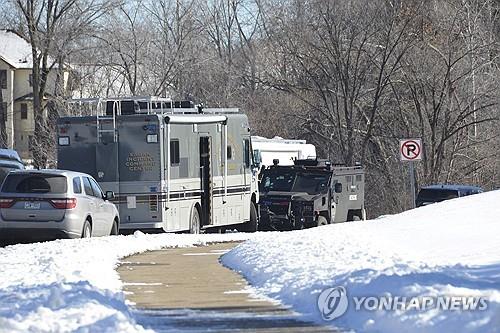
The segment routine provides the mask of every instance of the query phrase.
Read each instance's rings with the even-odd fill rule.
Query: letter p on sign
[[[422,146],[421,139],[402,139],[399,146],[400,148],[400,157],[401,161],[412,161],[421,160],[422,158]]]

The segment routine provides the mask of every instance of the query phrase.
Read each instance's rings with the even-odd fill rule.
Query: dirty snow
[[[500,332],[500,190],[427,206],[376,220],[332,225],[300,231],[262,234],[242,244],[223,256],[222,263],[242,273],[259,292],[290,306],[312,320],[343,329],[364,332]],[[385,296],[480,296],[486,299],[488,307],[485,311],[456,311],[431,309],[426,311],[355,311],[352,296]],[[328,322],[323,321],[317,307],[317,297],[324,288],[342,286],[346,288],[350,303],[346,313],[340,317]]]

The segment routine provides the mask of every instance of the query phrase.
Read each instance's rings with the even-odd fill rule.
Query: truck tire
[[[359,221],[363,219],[362,217],[363,215],[362,210],[349,210],[348,213],[347,221],[350,222],[355,221]]]
[[[240,226],[237,230],[243,232],[254,232],[258,231],[259,227],[257,209],[253,201],[250,205],[250,220],[244,224]]]
[[[191,213],[190,226],[189,233],[192,234],[199,234],[201,233],[201,229],[200,218],[198,210],[196,207],[197,206],[193,206]]]
[[[317,226],[327,225],[328,223],[327,219],[323,216],[318,216],[317,220],[316,223],[317,221]]]
[[[254,232],[258,231],[258,217],[257,210],[254,203],[252,202],[250,205],[250,220],[248,223],[248,232]]]

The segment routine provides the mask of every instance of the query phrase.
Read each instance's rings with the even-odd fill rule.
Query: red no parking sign
[[[401,161],[412,161],[421,160],[422,158],[422,146],[421,139],[403,139],[401,140],[400,141],[400,157]]]

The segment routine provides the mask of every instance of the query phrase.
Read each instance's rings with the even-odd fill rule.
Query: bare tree
[[[87,26],[99,19],[104,11],[109,8],[109,1],[63,0],[13,0],[21,14],[26,28],[26,36],[31,45],[33,64],[32,68],[33,100],[33,105],[35,124],[35,131],[30,147],[36,167],[43,167],[47,164],[49,150],[54,147],[52,136],[55,116],[49,113],[56,112],[55,108],[46,109],[50,94],[55,94],[58,88],[53,92],[48,92],[49,75],[53,69],[63,67],[66,54],[71,42],[80,35]]]

